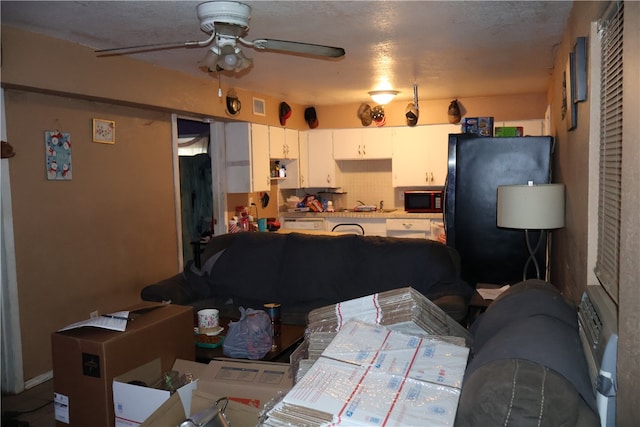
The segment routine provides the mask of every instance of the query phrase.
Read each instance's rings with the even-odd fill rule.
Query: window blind
[[[601,97],[599,191],[598,218],[598,247],[595,274],[614,301],[618,302],[619,264],[621,200],[622,193],[621,182],[622,171],[623,87],[623,29],[624,1],[614,3],[600,23],[599,31],[601,39]]]

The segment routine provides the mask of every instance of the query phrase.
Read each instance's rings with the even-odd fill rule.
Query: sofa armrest
[[[142,289],[141,294],[141,299],[145,301],[151,301],[155,302],[170,301],[174,304],[185,305],[189,305],[194,301],[195,297],[189,287],[185,278],[184,274],[177,274],[175,276],[147,286]]]

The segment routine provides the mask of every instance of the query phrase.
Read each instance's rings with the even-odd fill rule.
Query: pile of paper
[[[311,365],[327,347],[345,323],[351,319],[384,326],[392,330],[411,335],[424,336],[435,336],[452,343],[460,345],[471,345],[471,335],[467,330],[426,297],[411,287],[405,287],[363,297],[315,309],[309,313],[305,344],[307,353],[307,361],[298,361],[297,377],[301,377]]]
[[[267,414],[264,426],[304,425],[308,426],[339,425],[359,426],[390,425],[411,425],[448,426],[453,425],[469,351],[467,347],[453,344],[435,338],[403,334],[378,325],[351,320],[346,322],[322,354],[305,375]]]

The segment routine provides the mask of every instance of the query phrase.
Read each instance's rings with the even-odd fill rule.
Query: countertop
[[[347,211],[325,212],[279,212],[279,215],[284,218],[323,218],[327,219],[334,218],[356,218],[379,219],[392,219],[396,218],[409,219],[424,219],[443,220],[443,213],[408,213],[401,209],[389,212],[359,212]]]

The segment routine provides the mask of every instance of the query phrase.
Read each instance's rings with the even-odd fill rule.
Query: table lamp
[[[523,280],[526,280],[529,265],[532,261],[536,270],[536,277],[540,280],[540,268],[535,256],[541,244],[543,234],[548,235],[548,230],[564,227],[564,215],[565,209],[564,184],[535,184],[531,181],[526,185],[509,185],[499,186],[497,190],[497,227],[520,229],[525,229],[525,239],[529,255],[524,267]],[[529,230],[540,230],[540,235],[536,247],[532,248],[529,236]]]

